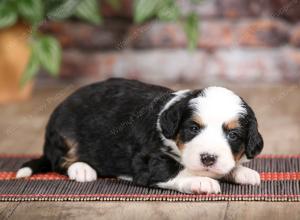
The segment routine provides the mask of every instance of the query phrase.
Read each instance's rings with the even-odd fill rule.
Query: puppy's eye
[[[194,133],[195,133],[199,132],[200,128],[199,126],[195,125],[191,125],[189,128],[190,131]]]
[[[227,138],[231,141],[235,141],[239,138],[238,134],[234,131],[230,131],[227,135]]]

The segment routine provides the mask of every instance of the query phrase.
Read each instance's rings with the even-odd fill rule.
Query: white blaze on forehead
[[[190,103],[195,109],[197,113],[201,116],[201,120],[202,120],[204,124],[217,123],[223,123],[227,121],[235,118],[242,113],[246,113],[246,109],[242,106],[242,102],[241,98],[228,89],[220,87],[209,87],[203,90],[202,96],[192,99]]]

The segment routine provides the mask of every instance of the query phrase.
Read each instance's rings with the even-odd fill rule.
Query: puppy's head
[[[209,87],[203,90],[179,93],[175,94],[175,96],[160,114],[158,124],[159,129],[166,144],[171,146],[178,155],[184,167],[194,172],[198,172],[208,176],[215,177],[224,175],[231,171],[234,166],[243,158],[252,159],[261,152],[263,145],[263,141],[262,137],[258,131],[256,118],[252,109],[238,96],[231,91],[220,87]]]

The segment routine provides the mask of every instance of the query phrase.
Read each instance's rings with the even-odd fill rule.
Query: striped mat
[[[22,164],[33,157],[24,155],[0,155],[0,201],[300,201],[300,155],[278,156],[280,155],[263,155],[251,162],[244,165],[259,171],[263,183],[259,186],[244,186],[223,182],[221,184],[222,193],[215,195],[192,195],[180,193],[172,190],[166,190],[155,188],[136,186],[130,182],[123,180],[119,180],[108,178],[101,178],[94,182],[84,183],[79,183],[68,180],[66,176],[60,175],[56,173],[38,174],[26,179],[15,179],[15,173]]]

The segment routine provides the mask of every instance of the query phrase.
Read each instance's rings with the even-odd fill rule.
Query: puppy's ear
[[[200,95],[201,95],[202,90],[192,90],[194,91],[189,91],[181,95],[181,99],[174,103],[160,115],[159,122],[162,132],[163,135],[168,139],[175,139],[178,132],[179,127],[181,123],[182,119],[186,114],[191,114],[190,110],[192,109],[189,105],[189,101],[194,98]]]
[[[248,133],[246,145],[245,153],[248,159],[252,159],[262,151],[264,143],[261,135],[258,130],[257,122],[255,117],[253,116],[252,118],[251,116],[248,122]]]
[[[183,109],[182,103],[180,102],[173,104],[170,108],[166,110],[161,114],[159,122],[161,127],[162,133],[167,139],[174,139],[178,130],[182,115]]]

